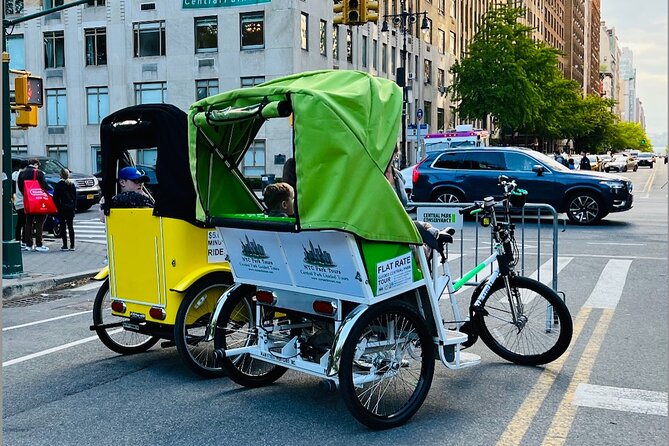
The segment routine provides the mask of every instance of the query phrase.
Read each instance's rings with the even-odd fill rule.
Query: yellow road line
[[[571,343],[567,351],[559,358],[546,366],[537,381],[512,419],[496,444],[499,446],[505,446],[520,445],[524,436],[542,404],[551,387],[571,353],[572,349],[580,335],[585,324],[591,312],[591,308],[582,308],[574,321],[574,330]]]
[[[642,192],[650,192],[651,188],[655,178],[655,171],[653,171],[646,182],[643,189],[642,188]]]
[[[572,403],[577,386],[582,383],[587,383],[595,362],[598,353],[602,344],[610,322],[615,311],[611,309],[604,309],[602,314],[588,343],[580,359],[568,388],[553,419],[552,423],[544,439],[542,445],[551,446],[559,446],[564,444],[572,424],[575,417],[577,406],[573,405]]]

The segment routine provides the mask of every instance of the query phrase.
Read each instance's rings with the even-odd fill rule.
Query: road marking
[[[569,385],[555,415],[542,444],[546,446],[559,446],[565,443],[575,417],[577,405],[572,404],[577,386],[588,381],[598,353],[614,313],[613,309],[604,309],[588,343],[585,348],[577,365]]]
[[[591,312],[591,308],[582,308],[579,312],[574,321],[574,329],[571,343],[566,352],[559,358],[551,363],[546,365],[545,368],[499,439],[496,444],[500,446],[505,446],[520,445],[531,423],[538,412],[543,402],[555,380],[561,371],[580,335],[585,324],[589,317]]]
[[[646,246],[646,244],[638,243],[628,243],[608,242],[587,242],[588,245],[600,245],[621,246]]]
[[[607,255],[585,254],[570,254],[570,256],[575,257],[593,257],[597,258],[618,259],[643,260],[650,260],[667,261],[667,257],[654,257],[634,256],[612,255]]]
[[[97,335],[85,338],[66,344],[45,350],[11,360],[2,363],[2,368],[12,365],[26,361],[53,353],[72,347],[89,342],[95,340],[99,339]],[[108,332],[110,335],[121,331],[124,329],[120,329]]]
[[[551,258],[541,266],[539,270],[534,272],[529,277],[533,279],[538,280],[547,285],[552,282],[553,278],[553,273],[552,269],[553,265],[553,258]],[[559,256],[558,259],[557,270],[557,274],[569,263],[573,260],[573,257],[563,257]],[[539,279],[544,276],[543,280]]]
[[[635,389],[611,387],[581,383],[577,386],[573,400],[574,405],[579,406],[620,411],[662,416],[668,416],[667,404],[668,398],[666,392],[660,392]]]
[[[623,290],[632,260],[611,259],[605,266],[592,292],[583,306],[591,308],[596,308],[615,309],[622,295]]]
[[[650,193],[655,177],[655,170],[650,176],[646,182],[643,189],[642,188],[642,192],[644,192],[647,194],[642,198],[649,198]]]
[[[2,332],[11,330],[40,324],[49,322],[79,315],[91,313],[89,309],[88,311],[84,311],[65,315],[60,316],[42,320],[32,322],[3,328]]]

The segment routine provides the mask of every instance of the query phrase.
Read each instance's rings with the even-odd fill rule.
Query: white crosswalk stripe
[[[106,240],[105,225],[100,222],[98,218],[90,218],[83,220],[79,220],[75,217],[74,223],[75,237],[78,240],[94,243],[107,244]]]

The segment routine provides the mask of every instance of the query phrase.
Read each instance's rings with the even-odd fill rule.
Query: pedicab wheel
[[[566,305],[554,291],[542,283],[525,277],[511,277],[509,283],[512,295],[511,300],[521,302],[521,309],[515,305],[511,308],[504,280],[500,277],[491,287],[488,296],[479,309],[473,308],[473,319],[481,339],[492,351],[504,359],[520,365],[539,365],[549,363],[560,357],[567,349],[572,339],[573,327],[571,316]],[[472,304],[476,301],[482,288],[480,288],[472,295]]]
[[[217,365],[214,355],[214,342],[204,342],[206,329],[219,297],[227,290],[232,282],[232,278],[229,274],[218,273],[206,276],[190,287],[185,294],[177,312],[174,329],[174,338],[177,351],[186,365],[197,374],[205,378],[214,378],[224,376],[225,372]]]
[[[107,328],[97,328],[96,333],[103,344],[113,351],[122,354],[133,354],[146,351],[158,342],[161,338],[126,330],[119,325],[125,318],[115,316],[111,314],[111,296],[109,290],[109,278],[102,284],[96,296],[93,309],[93,319],[94,325],[111,324],[117,323],[118,326]]]
[[[217,326],[214,342],[216,349],[229,349],[255,345],[258,340],[255,321],[256,317],[256,304],[253,299],[255,288],[251,287],[243,287],[228,297],[221,310]],[[288,369],[251,357],[248,353],[235,356],[224,356],[218,360],[222,368],[229,377],[236,383],[246,387],[259,387],[269,385],[281,377]],[[262,320],[273,318],[273,311],[266,313],[267,307],[261,306],[260,311]]]
[[[400,426],[416,413],[426,398],[432,381],[434,369],[433,342],[425,321],[416,311],[404,303],[386,301],[370,307],[353,326],[343,347],[340,360],[339,379],[340,389],[346,405],[355,418],[363,424],[373,429],[386,429]]]

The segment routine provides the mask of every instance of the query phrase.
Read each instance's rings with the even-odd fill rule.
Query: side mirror
[[[534,165],[532,169],[533,172],[537,173],[537,176],[542,176],[545,170],[543,166],[539,165]]]

